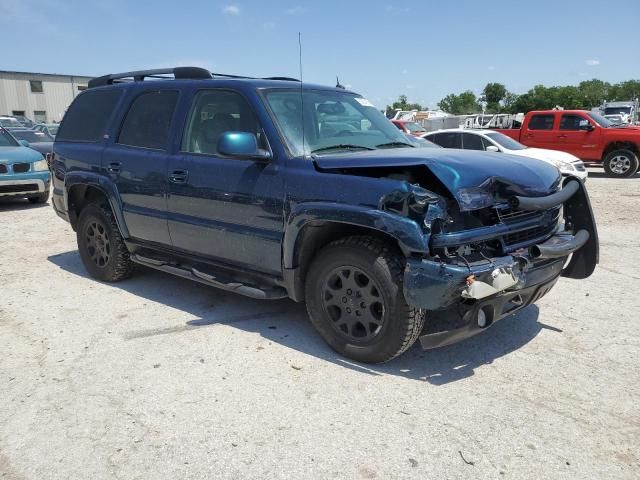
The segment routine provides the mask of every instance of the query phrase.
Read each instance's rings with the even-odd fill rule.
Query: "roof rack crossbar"
[[[101,76],[91,79],[88,83],[89,88],[113,84],[119,80],[131,78],[135,81],[144,81],[145,78],[164,78],[158,76],[165,75],[172,75],[176,79],[211,79],[212,75],[208,70],[197,67],[174,67],[176,68],[159,69],[155,69],[126,72]]]

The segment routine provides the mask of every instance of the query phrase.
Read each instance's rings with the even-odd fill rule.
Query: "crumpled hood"
[[[314,161],[319,168],[325,170],[352,168],[365,168],[424,165],[436,176],[458,201],[462,210],[471,210],[489,205],[470,207],[465,198],[471,192],[497,193],[504,198],[514,195],[535,197],[548,195],[556,191],[560,181],[560,173],[556,167],[546,162],[534,159],[505,154],[498,155],[493,152],[445,149],[407,148],[399,148],[315,156]]]
[[[30,148],[22,146],[16,146],[14,147],[0,147],[0,163],[5,164],[11,164],[19,162],[34,162],[42,159],[42,154]]]

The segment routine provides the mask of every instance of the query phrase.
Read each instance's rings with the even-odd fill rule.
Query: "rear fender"
[[[108,201],[121,233],[124,238],[128,238],[129,234],[122,211],[122,207],[116,186],[110,179],[92,172],[80,171],[74,172],[66,173],[65,178],[64,201],[65,207],[71,218],[73,214],[69,207],[69,191],[75,186],[91,187],[100,190],[104,195]]]

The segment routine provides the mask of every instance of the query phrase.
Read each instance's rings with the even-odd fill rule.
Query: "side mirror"
[[[239,132],[229,131],[224,133],[218,138],[217,150],[219,154],[225,156],[233,158],[262,161],[267,162],[271,157],[270,151],[258,148],[257,139],[255,134],[247,132]]]
[[[486,151],[491,152],[500,152],[500,151],[498,147],[493,145],[490,145],[486,147]]]
[[[579,129],[585,131],[590,131],[594,130],[594,126],[587,120],[580,120],[579,125]]]
[[[27,147],[31,146],[30,145],[28,141],[24,140],[19,140],[19,142],[22,146]]]

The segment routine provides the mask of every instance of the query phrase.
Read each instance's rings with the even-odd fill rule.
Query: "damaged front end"
[[[450,344],[479,333],[496,321],[538,300],[550,290],[560,275],[578,279],[589,277],[598,262],[598,235],[588,196],[584,186],[580,180],[570,177],[564,180],[562,189],[550,195],[536,197],[519,195],[502,196],[494,191],[490,203],[485,189],[478,189],[474,197],[463,200],[476,202],[475,210],[445,209],[437,198],[426,198],[423,209],[426,230],[430,236],[430,255],[423,258],[411,257],[407,260],[404,282],[404,293],[408,303],[429,311],[429,333],[419,337],[423,348],[433,348]],[[457,205],[461,205],[460,198],[456,198]]]

